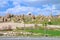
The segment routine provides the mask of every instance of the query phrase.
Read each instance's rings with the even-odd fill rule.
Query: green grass
[[[46,30],[46,33],[45,31],[41,29],[42,30],[26,30],[26,31],[34,33],[39,33],[44,34],[42,35],[48,34],[48,36],[60,36],[60,31],[56,30]]]
[[[24,31],[34,33],[39,34],[39,33],[43,35],[45,35],[45,34],[49,36],[60,36],[60,31],[58,30],[53,30],[49,29],[51,30],[45,29],[47,30],[43,29],[43,27],[39,27],[39,29],[35,28],[37,29],[28,29],[28,28],[24,30],[19,30],[21,29],[15,30],[19,32]],[[41,35],[40,34],[40,36],[41,36]]]
[[[50,36],[60,36],[60,31],[56,30],[48,30],[47,29],[46,34],[50,34]]]

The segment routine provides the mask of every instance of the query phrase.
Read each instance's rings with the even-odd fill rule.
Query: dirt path
[[[11,22],[8,22],[4,23],[0,23],[0,28],[5,27],[11,26],[14,30],[16,27],[24,27],[25,24],[25,27],[34,27],[36,25],[34,24],[28,24],[16,23]],[[60,25],[47,25],[48,28],[60,28]],[[37,24],[38,26],[42,26],[42,24]]]

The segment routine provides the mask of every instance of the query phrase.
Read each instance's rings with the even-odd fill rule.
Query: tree
[[[23,13],[22,17],[24,24],[24,31],[25,29],[25,18],[24,17],[25,15]]]
[[[48,21],[49,26],[50,25],[52,24],[50,18]]]

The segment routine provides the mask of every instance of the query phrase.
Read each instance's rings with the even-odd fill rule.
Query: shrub
[[[50,25],[53,23],[49,22],[47,23]]]

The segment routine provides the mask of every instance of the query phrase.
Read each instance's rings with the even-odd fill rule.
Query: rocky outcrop
[[[4,17],[0,17],[0,22],[4,22]]]

